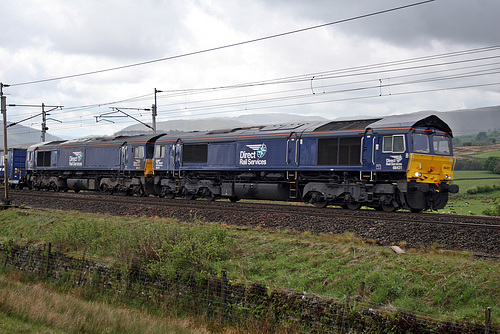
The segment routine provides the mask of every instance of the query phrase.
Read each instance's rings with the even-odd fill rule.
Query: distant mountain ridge
[[[500,106],[490,106],[492,107],[487,107],[472,109],[467,109],[444,112],[430,111],[426,111],[418,112],[417,114],[422,113],[433,114],[439,117],[449,125],[453,132],[454,136],[468,135],[475,134],[484,131],[492,131],[500,129]]]
[[[244,115],[232,118],[213,118],[189,120],[175,120],[157,123],[157,133],[166,132],[178,132],[201,131],[220,129],[226,129],[242,127],[247,127],[253,125],[304,122],[328,121],[328,119],[317,116],[305,116],[290,114],[271,114],[262,115]],[[114,135],[134,135],[152,132],[139,123],[125,128]]]
[[[15,125],[8,128],[7,131],[7,146],[10,148],[14,147],[17,148],[26,148],[36,143],[40,142],[41,136],[41,131],[38,131],[30,127],[19,125]],[[3,132],[1,129],[3,129],[3,123],[0,121],[0,150],[3,150]],[[46,133],[45,137],[47,141],[61,140],[61,138]]]
[[[225,117],[190,120],[175,120],[157,123],[157,133],[166,132],[170,133],[222,129],[227,129],[257,125],[304,122],[330,121],[326,118],[317,116],[305,116],[293,114],[277,113],[255,114],[234,117]],[[473,109],[465,109],[450,111],[421,111],[412,114],[423,115],[434,114],[447,123],[453,131],[454,136],[471,135],[484,131],[500,130],[500,105]],[[8,128],[8,147],[28,147],[32,144],[40,142],[40,131],[20,125],[16,125]],[[112,136],[151,133],[144,125],[138,124],[127,127]],[[342,117],[331,120],[336,121],[351,119],[366,119],[390,116],[369,115],[352,117]],[[46,133],[46,141],[62,140],[60,138]],[[3,132],[0,130],[0,149],[3,149]],[[398,115],[391,115],[392,118]],[[1,121],[0,125],[3,129]]]
[[[500,106],[494,106],[490,107],[486,107],[473,109],[465,109],[441,112],[439,111],[421,111],[411,114],[416,115],[422,115],[422,117],[429,115],[436,115],[449,125],[453,132],[453,136],[458,136],[476,134],[483,131],[491,131],[500,129]]]
[[[157,132],[172,132],[201,131],[219,129],[225,129],[257,125],[285,123],[304,122],[329,121],[329,119],[318,116],[304,116],[293,114],[262,114],[244,115],[232,118],[214,118],[191,120],[175,120],[157,123]],[[447,123],[453,131],[454,136],[474,134],[484,131],[495,130],[500,129],[500,106],[487,107],[472,109],[465,109],[450,111],[421,111],[411,114],[422,115],[434,114]],[[152,132],[142,125],[138,124],[137,125],[129,126],[118,132],[114,135],[133,135]],[[331,120],[336,121],[352,119],[367,119],[379,117],[388,117],[390,116],[369,115],[352,117],[347,116]],[[397,117],[397,115],[392,115],[389,117]]]

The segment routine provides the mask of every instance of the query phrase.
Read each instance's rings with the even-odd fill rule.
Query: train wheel
[[[318,208],[325,208],[328,204],[329,203],[325,200],[321,201],[317,201],[313,203],[314,206]]]
[[[361,207],[361,203],[354,201],[352,202],[345,202],[344,207],[350,210],[357,210]]]
[[[229,198],[230,202],[234,203],[240,200],[239,199],[239,198],[234,196]]]
[[[328,201],[326,201],[322,193],[318,192],[312,192],[310,198],[309,202],[313,204],[315,207],[320,208],[324,208],[328,205]]]
[[[396,210],[396,206],[395,206],[392,204],[381,204],[380,207],[384,212],[394,212]]]
[[[411,210],[410,208],[411,213],[421,213],[423,209],[416,209],[412,208]]]
[[[191,200],[195,200],[196,198],[195,194],[189,193],[185,195],[186,199]]]

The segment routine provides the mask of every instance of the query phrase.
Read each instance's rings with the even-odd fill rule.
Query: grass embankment
[[[434,318],[483,322],[484,308],[500,309],[499,263],[494,261],[477,261],[468,253],[447,252],[438,249],[426,250],[407,250],[407,254],[397,256],[391,250],[358,239],[349,234],[337,236],[331,235],[318,235],[288,231],[277,232],[225,227],[212,224],[183,224],[172,220],[131,217],[115,217],[87,214],[14,209],[0,212],[0,235],[2,240],[13,240],[18,244],[52,242],[55,249],[82,254],[85,249],[87,257],[128,267],[132,265],[146,267],[152,272],[179,275],[183,268],[185,274],[220,273],[220,269],[227,269],[229,279],[246,282],[257,281],[281,288],[288,288],[333,297],[344,298],[348,293],[352,295],[359,291],[361,282],[365,282],[366,300],[393,309],[400,309],[431,314]]]

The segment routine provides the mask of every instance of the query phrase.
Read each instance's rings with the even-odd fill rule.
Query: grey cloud
[[[414,46],[428,43],[433,40],[463,44],[479,44],[494,45],[500,43],[500,21],[498,17],[500,10],[500,0],[437,0],[433,2],[340,24],[334,27],[345,33],[370,38],[376,38],[391,43],[395,43],[402,46]],[[403,1],[391,0],[375,1],[365,0],[353,1],[331,0],[306,1],[298,0],[274,0],[267,3],[275,10],[281,10],[285,12],[291,12],[300,17],[307,17],[323,22],[331,22],[402,6],[418,2],[419,1]]]
[[[19,0],[6,3],[3,7],[9,14],[7,18],[8,33],[0,35],[1,46],[16,49],[32,47],[39,48],[49,45],[50,49],[62,53],[132,59],[151,59],[163,55],[172,45],[180,32],[178,18],[183,6],[180,2],[166,6],[156,1],[103,1],[99,2],[74,0],[70,1],[54,1],[33,4],[29,1]]]

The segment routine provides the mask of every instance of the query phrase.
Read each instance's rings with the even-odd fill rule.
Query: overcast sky
[[[262,114],[263,125],[269,112],[320,116],[332,119],[339,117],[373,117],[426,110],[444,111],[500,105],[500,0],[438,0],[398,9],[407,5],[417,4],[419,0],[198,0],[169,1],[155,0],[0,0],[2,31],[0,35],[0,82],[11,85],[3,90],[9,104],[64,106],[62,110],[52,110],[48,120],[49,133],[65,138],[75,138],[91,134],[108,135],[136,122],[130,118],[109,118],[110,107],[148,109],[154,102],[154,88],[158,88],[158,121],[212,117],[234,117],[244,114]],[[39,114],[42,107],[17,107],[8,107],[8,122],[15,122]],[[151,111],[122,109],[140,121],[151,123]],[[21,124],[38,129],[42,118],[38,116]],[[82,76],[74,75],[139,64],[147,64]],[[39,82],[60,77],[69,78]],[[320,28],[306,29],[330,23]]]

